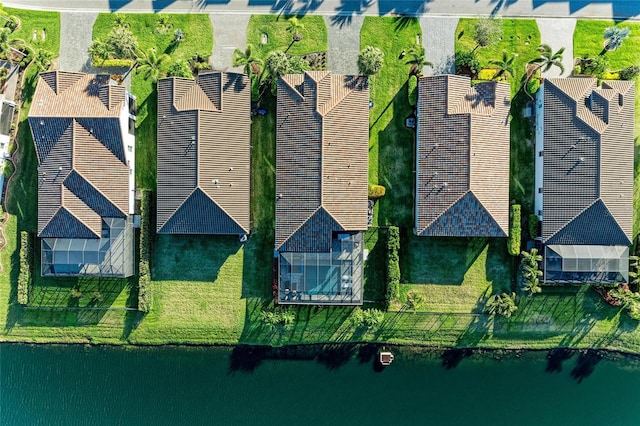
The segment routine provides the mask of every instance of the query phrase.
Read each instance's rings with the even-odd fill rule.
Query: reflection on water
[[[258,425],[307,424],[313,425],[360,424],[417,424],[469,424],[514,425],[572,424],[589,425],[636,424],[640,416],[640,404],[636,404],[637,386],[640,381],[640,365],[637,361],[619,356],[615,360],[601,352],[588,350],[578,353],[558,348],[548,352],[477,353],[463,348],[430,353],[414,348],[391,348],[395,356],[393,364],[383,370],[376,362],[379,345],[324,345],[277,348],[238,347],[234,348],[145,348],[5,345],[0,345],[0,424],[5,425],[61,424],[66,425],[173,424]],[[603,397],[615,395],[615,410],[603,409]]]

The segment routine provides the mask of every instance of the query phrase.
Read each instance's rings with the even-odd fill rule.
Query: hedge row
[[[388,228],[387,239],[387,267],[386,282],[387,286],[386,297],[386,304],[388,308],[392,301],[397,300],[399,296],[400,270],[399,261],[400,236],[398,227],[392,226]]]
[[[92,65],[95,67],[102,67],[125,68],[131,68],[134,63],[134,59],[109,59],[103,60],[95,58],[92,58]]]
[[[539,221],[538,216],[534,214],[530,214],[529,217],[529,223],[528,225],[530,238],[534,239],[535,238],[539,236]]]
[[[139,259],[138,301],[138,310],[142,312],[149,312],[151,305],[151,301],[150,282],[151,278],[150,273],[150,261],[152,245],[153,232],[151,220],[151,216],[153,211],[153,193],[149,190],[142,190],[141,213]]]
[[[19,256],[20,266],[18,280],[18,290],[17,295],[18,303],[25,306],[28,302],[29,294],[32,281],[31,267],[33,260],[33,244],[31,236],[28,232],[21,231],[20,249]]]
[[[520,252],[521,242],[521,206],[517,204],[513,204],[510,208],[510,225],[508,241],[508,251],[510,255],[515,256],[519,256]]]

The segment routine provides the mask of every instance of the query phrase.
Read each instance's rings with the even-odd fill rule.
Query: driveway
[[[242,72],[242,67],[232,67],[232,58],[234,50],[237,48],[244,50],[246,45],[246,30],[250,17],[248,14],[226,15],[228,14],[211,13],[209,16],[214,30],[214,44],[212,60],[213,68],[218,70]]]
[[[66,71],[87,72],[96,72],[91,65],[88,53],[88,49],[92,42],[92,32],[93,26],[98,14],[91,12],[62,12],[60,16],[61,22],[59,68]]]
[[[565,49],[562,62],[565,70],[563,77],[569,77],[573,68],[573,35],[576,24],[576,19],[568,18],[538,18],[536,21],[540,32],[542,44],[548,44],[552,49],[554,53],[564,46]],[[553,67],[543,75],[545,77],[550,78],[562,76],[560,71],[557,67]]]
[[[424,16],[419,18],[419,22],[422,30],[423,38],[422,43],[425,50],[426,59],[434,64],[434,67],[425,67],[424,72],[425,76],[449,73],[451,74],[455,73],[455,34],[459,18],[453,17]]]
[[[357,60],[360,48],[360,31],[364,21],[364,16],[358,15],[343,19],[337,19],[334,17],[325,16],[324,18],[328,32],[328,38],[327,69],[337,74],[354,75],[358,75],[359,71],[357,65]]]

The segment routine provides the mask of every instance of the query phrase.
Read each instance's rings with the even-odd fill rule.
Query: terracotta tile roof
[[[543,213],[542,236],[545,244],[630,245],[632,237],[634,152],[634,83],[625,81],[605,82],[598,88],[596,79],[566,78],[567,79],[546,79],[543,87],[544,105]]]
[[[213,72],[200,74],[197,80],[178,78],[161,79],[158,83],[158,120],[157,229],[159,233],[196,234],[244,234],[250,231],[250,82],[247,76],[240,74]]]
[[[510,89],[507,83],[487,82],[470,87],[470,79],[462,76],[442,75],[419,78],[416,156],[416,214],[415,233],[421,236],[480,236],[507,237],[509,224],[509,158],[510,144],[509,125]]]
[[[29,120],[38,159],[38,236],[57,238],[100,238],[102,226],[102,217],[126,217],[128,210],[128,168],[125,157],[119,116],[125,101],[126,92],[123,87],[110,84],[109,76],[57,71],[40,74],[29,116]]]
[[[309,71],[304,74],[283,76],[278,83],[278,102],[276,124],[277,137],[276,156],[276,228],[275,245],[277,250],[309,252],[328,252],[331,245],[332,231],[354,231],[367,229],[369,93],[367,79],[363,77],[334,75],[329,72]]]

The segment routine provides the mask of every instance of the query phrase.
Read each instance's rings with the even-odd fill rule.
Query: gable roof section
[[[278,83],[276,166],[276,228],[275,245],[277,250],[305,252],[326,252],[330,249],[331,231],[365,230],[367,226],[369,94],[368,81],[365,77],[336,75],[323,71],[309,71],[304,74],[283,76]]]
[[[232,73],[213,72],[200,74],[197,80],[181,78],[166,78],[158,81],[158,118],[157,231],[161,233],[202,234],[242,234],[250,232],[250,82],[248,76]],[[210,205],[211,212],[197,212],[199,205]]]
[[[596,79],[568,78],[545,80],[544,91],[543,225],[542,230],[543,241],[548,244],[631,245],[633,208],[634,106],[634,83],[625,81],[605,82],[598,88]]]
[[[416,234],[424,236],[481,236],[504,237],[508,235],[509,217],[509,153],[510,149],[509,126],[510,89],[508,84],[495,82],[481,83],[471,87],[469,77],[448,75],[419,78],[416,156]]]
[[[100,238],[102,227],[101,217],[126,217],[128,209],[128,167],[126,163],[119,116],[125,104],[125,87],[111,85],[109,76],[57,71],[40,74],[29,116],[29,121],[38,159],[38,236],[54,238]]]

